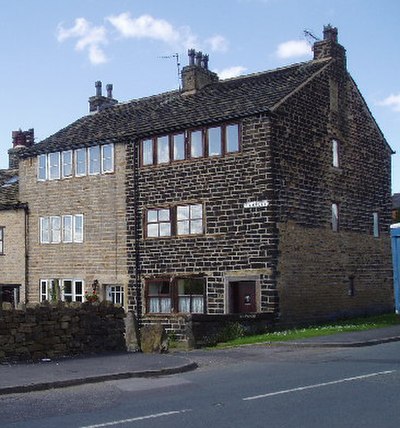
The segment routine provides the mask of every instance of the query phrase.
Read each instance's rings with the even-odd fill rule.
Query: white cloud
[[[242,66],[232,66],[234,67],[227,68],[220,71],[216,70],[215,71],[218,75],[220,79],[226,79],[236,77],[244,73],[244,72],[248,69]]]
[[[99,27],[94,26],[84,18],[77,18],[73,27],[65,29],[60,23],[57,29],[57,40],[61,43],[69,39],[77,39],[75,46],[76,50],[81,51],[88,50],[89,58],[92,64],[99,64],[107,62],[107,58],[100,45],[108,44],[106,28],[101,26]]]
[[[110,16],[106,19],[112,24],[122,37],[129,38],[149,38],[162,41],[171,44],[176,44],[180,39],[181,35],[170,23],[162,19],[156,19],[149,15],[143,15],[137,18],[132,18],[129,12],[125,12],[115,16]]]
[[[311,48],[309,44],[304,40],[292,40],[279,44],[275,54],[280,58],[284,58],[284,59],[309,55],[311,54]]]
[[[379,102],[378,101],[378,105],[385,106],[393,107],[394,112],[395,111],[399,111],[400,113],[400,93],[396,95],[392,94],[383,100]]]
[[[226,38],[220,35],[216,35],[206,40],[206,43],[210,46],[212,51],[215,52],[225,52],[228,50],[229,44]]]

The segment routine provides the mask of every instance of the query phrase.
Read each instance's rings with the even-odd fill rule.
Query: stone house
[[[390,191],[391,150],[347,70],[345,49],[338,43],[337,29],[326,26],[323,39],[313,44],[314,58],[310,61],[273,70],[220,81],[217,75],[208,69],[208,55],[189,50],[189,65],[182,70],[182,89],[123,103],[113,100],[111,84],[107,88],[107,96],[102,95],[100,82],[96,83],[96,95],[89,99],[91,113],[41,142],[25,148],[19,154],[19,200],[29,207],[28,240],[29,245],[27,299],[33,301],[48,299],[57,291],[62,299],[82,301],[85,290],[97,289],[102,297],[123,303],[125,309],[135,311],[142,322],[160,322],[182,336],[187,324],[239,320],[264,324],[275,318],[286,324],[311,322],[347,316],[389,311],[393,309],[393,298],[389,232],[391,202]]]

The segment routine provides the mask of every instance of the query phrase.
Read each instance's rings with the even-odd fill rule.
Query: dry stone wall
[[[107,352],[118,352],[125,351],[125,344],[124,333],[125,329],[124,318],[125,314],[123,308],[104,302],[100,303],[66,304],[61,302],[56,304],[45,304],[28,306],[22,310],[15,310],[4,304],[0,314],[0,361],[16,361],[35,360],[85,354],[95,354]]]

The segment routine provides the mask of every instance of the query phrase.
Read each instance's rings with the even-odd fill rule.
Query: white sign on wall
[[[267,200],[264,200],[260,201],[256,201],[248,202],[244,203],[244,208],[251,208],[266,207],[270,204],[269,203]]]

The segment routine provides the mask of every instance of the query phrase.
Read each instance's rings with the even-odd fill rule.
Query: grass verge
[[[249,344],[254,344],[264,342],[270,342],[296,340],[305,339],[320,336],[332,335],[344,332],[353,332],[385,327],[393,325],[400,324],[400,317],[393,313],[376,316],[350,319],[322,325],[276,331],[257,335],[239,337],[223,343],[219,343],[212,348],[221,348]]]

